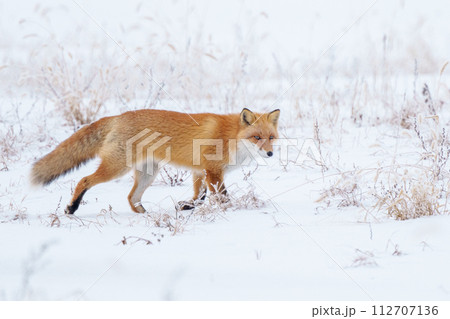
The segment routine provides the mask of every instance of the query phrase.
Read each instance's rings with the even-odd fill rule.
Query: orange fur
[[[245,108],[240,114],[219,115],[210,113],[189,114],[160,110],[146,110],[132,111],[116,116],[103,118],[81,129],[63,142],[53,151],[34,164],[31,176],[32,184],[48,184],[57,178],[96,156],[101,157],[101,163],[96,172],[84,178],[78,183],[71,202],[66,211],[71,214],[77,209],[82,197],[87,190],[97,184],[105,182],[121,176],[133,168],[135,172],[135,183],[128,197],[131,208],[136,212],[146,212],[140,203],[141,197],[146,188],[152,183],[158,169],[156,164],[165,158],[168,147],[170,151],[170,164],[192,169],[194,181],[194,196],[192,201],[199,200],[204,194],[205,182],[210,191],[227,194],[223,181],[225,171],[237,150],[235,144],[244,139],[254,143],[263,152],[272,152],[272,141],[277,138],[277,125],[279,109],[267,114],[256,114]],[[209,160],[204,155],[216,154],[216,146],[212,145],[201,146],[199,163],[195,162],[193,144],[195,139],[210,139],[221,140],[223,144],[223,152],[220,159]],[[146,148],[150,147],[163,137],[170,137],[168,141],[154,151],[153,155],[155,164],[153,174],[148,174],[145,166],[148,156]],[[151,132],[134,141],[131,155],[132,165],[127,166],[127,141],[137,136],[146,129]],[[161,135],[146,143],[142,154],[136,151],[136,145],[155,132]],[[257,140],[254,136],[262,138]],[[137,168],[140,163],[141,169]]]

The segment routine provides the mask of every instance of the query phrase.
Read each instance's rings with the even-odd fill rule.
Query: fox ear
[[[241,125],[251,125],[255,122],[256,118],[255,114],[253,112],[246,108],[245,108],[241,111],[240,116],[240,121]]]
[[[269,113],[268,113],[267,117],[270,122],[271,122],[276,128],[278,124],[278,120],[280,115],[280,111],[281,110],[277,109],[273,111]]]

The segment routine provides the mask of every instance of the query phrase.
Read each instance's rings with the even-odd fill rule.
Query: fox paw
[[[200,199],[195,200],[179,201],[176,207],[177,210],[191,210],[195,208],[197,206],[201,205],[204,201],[205,196]]]
[[[137,202],[133,204],[132,209],[135,213],[144,214],[148,213],[148,212],[143,206],[141,202]]]
[[[176,208],[178,209],[176,210],[191,210],[195,208],[195,205],[194,201],[190,200],[188,201],[179,201]]]
[[[64,209],[64,213],[68,215],[73,215],[75,211],[72,206],[69,205]]]

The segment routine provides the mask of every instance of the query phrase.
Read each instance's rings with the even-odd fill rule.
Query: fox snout
[[[260,157],[261,155],[264,158],[268,158],[272,156],[273,156],[273,152],[271,151],[265,152],[267,151],[261,150],[259,150]]]
[[[265,141],[261,140],[262,143],[262,141],[264,142],[260,145],[256,144],[257,147],[259,147],[258,152],[262,157],[267,158],[272,157],[273,155],[273,147],[270,141]]]

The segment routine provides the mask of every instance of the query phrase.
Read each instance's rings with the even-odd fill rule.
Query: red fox
[[[127,198],[132,210],[138,213],[147,212],[140,202],[144,192],[152,183],[162,165],[167,163],[191,169],[194,183],[194,195],[192,200],[180,202],[179,209],[192,209],[199,203],[205,199],[207,188],[213,193],[227,195],[224,183],[224,174],[233,164],[237,164],[245,150],[243,142],[264,157],[271,157],[273,153],[273,141],[279,137],[277,129],[280,110],[275,110],[269,113],[257,114],[244,107],[240,114],[219,115],[210,113],[189,114],[162,110],[144,110],[132,111],[116,116],[106,117],[82,128],[60,144],[55,149],[34,164],[31,173],[31,182],[35,185],[46,185],[97,156],[102,160],[98,168],[92,175],[82,178],[76,187],[71,201],[64,212],[71,215],[77,210],[86,191],[96,185],[119,177],[134,169],[134,185]]]

